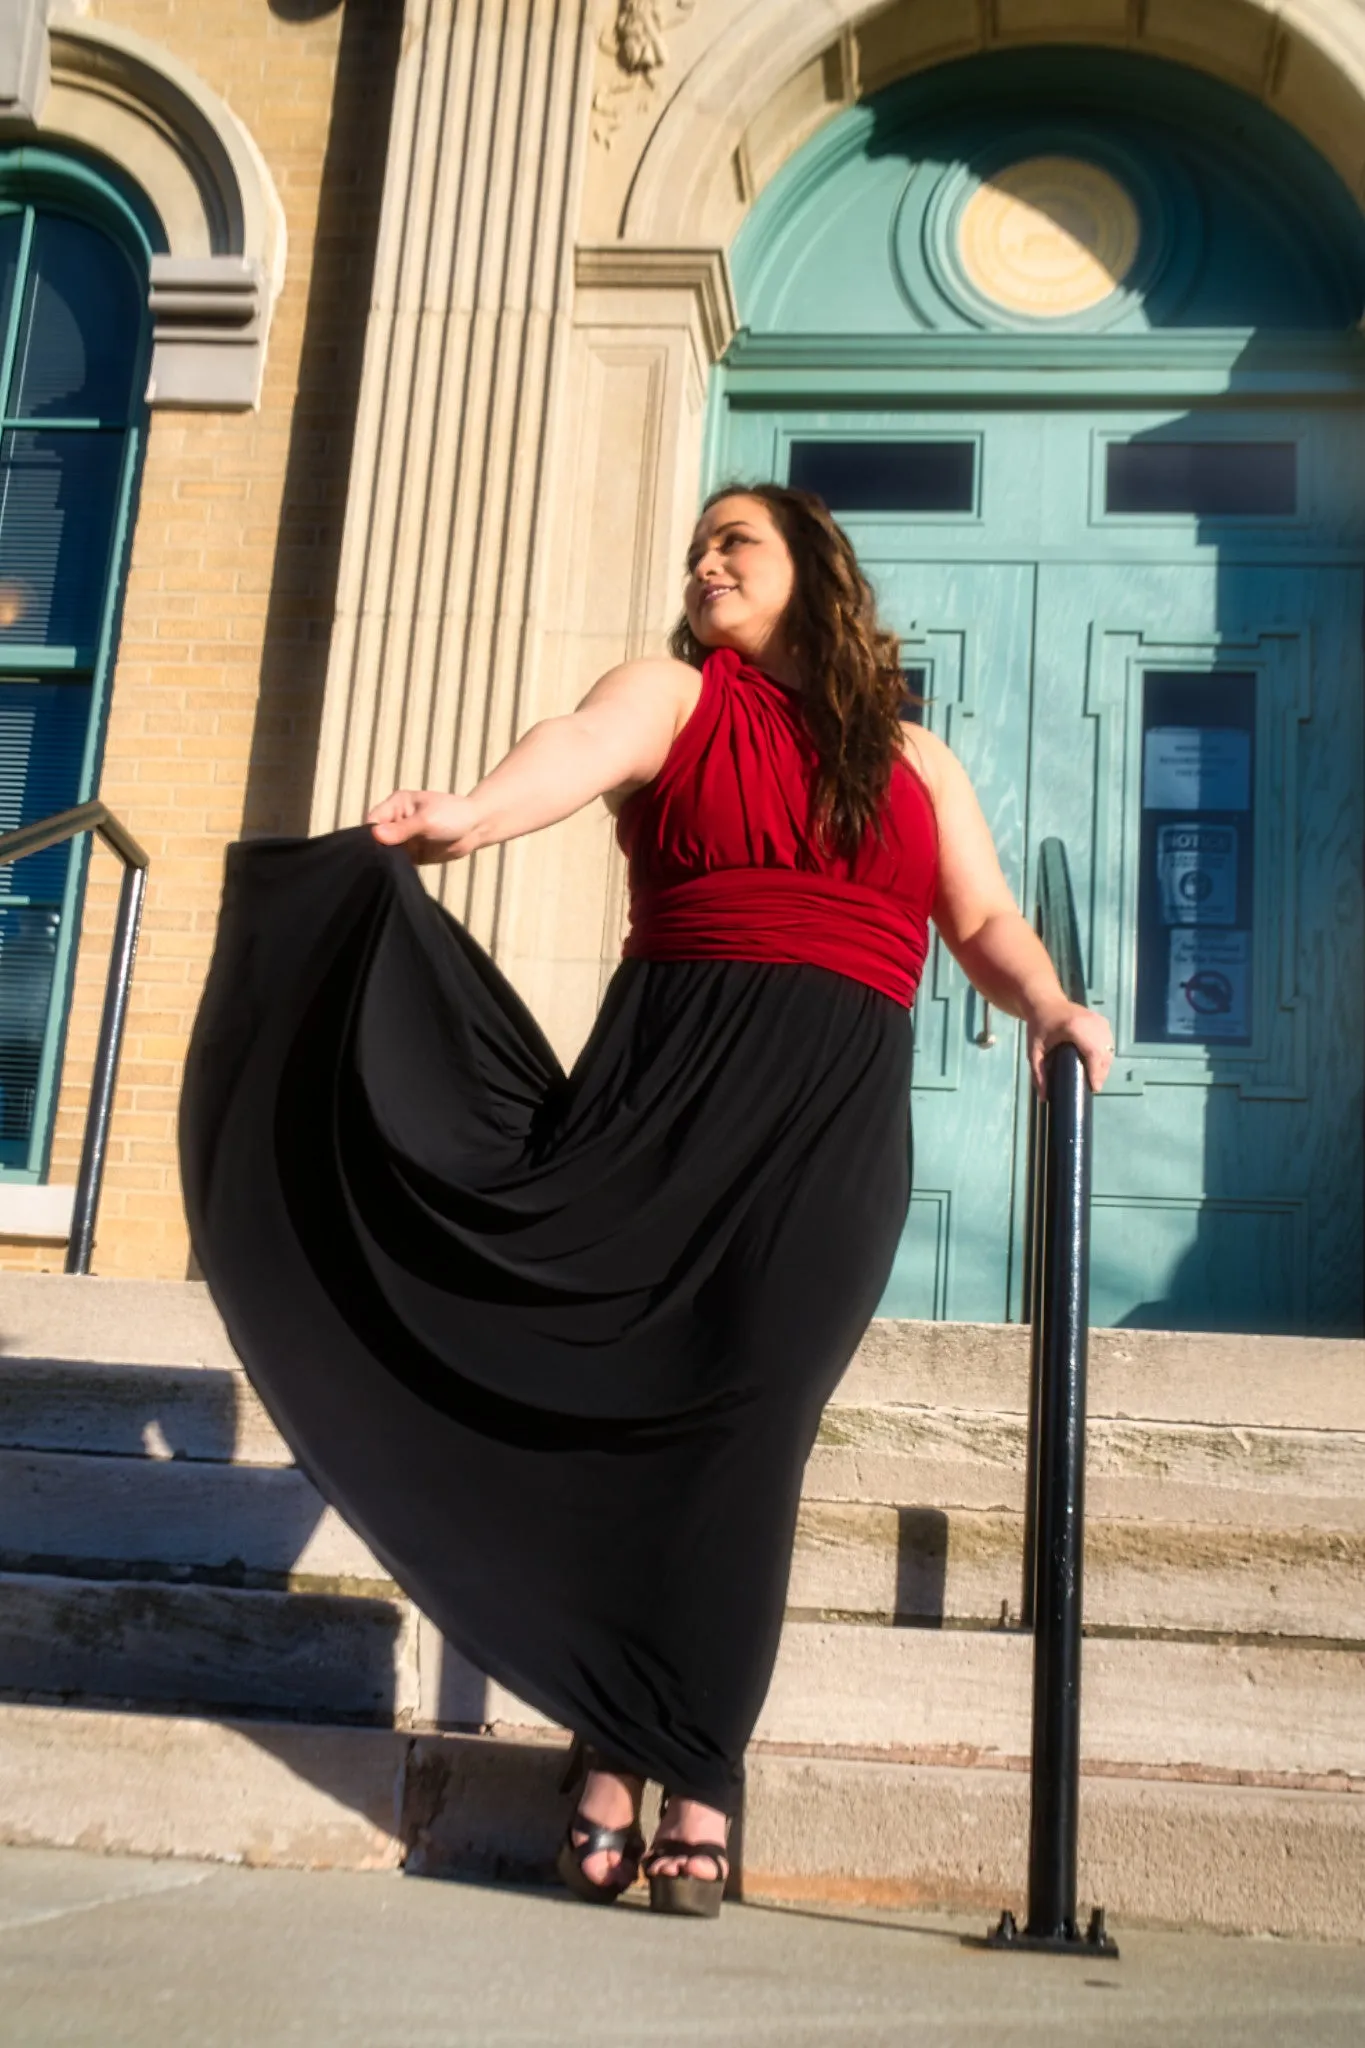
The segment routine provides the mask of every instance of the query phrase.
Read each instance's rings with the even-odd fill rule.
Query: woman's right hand
[[[403,847],[415,865],[458,859],[473,853],[481,842],[476,831],[475,806],[470,798],[437,791],[400,789],[369,810],[366,820],[380,844]]]

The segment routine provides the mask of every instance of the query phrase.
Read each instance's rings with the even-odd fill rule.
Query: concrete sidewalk
[[[653,2047],[830,2044],[830,2048],[1006,2048],[1006,2044],[1111,2044],[1122,2048],[1358,2048],[1365,2035],[1365,1948],[1119,1931],[1121,1962],[1000,1956],[962,1943],[982,1926],[927,1913],[847,1913],[728,1905],[718,1925],[661,1920],[633,1907],[596,1912],[557,1894],[406,1879],[392,1874],[312,1873],[101,1857],[72,1851],[0,1850],[0,2040],[6,2048],[122,2048],[530,2048],[646,2041]]]

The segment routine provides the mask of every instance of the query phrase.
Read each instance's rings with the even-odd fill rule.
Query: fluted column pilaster
[[[523,725],[537,660],[546,524],[573,512],[550,504],[546,487],[564,383],[573,287],[573,236],[588,121],[593,0],[407,0],[404,49],[400,59],[313,809],[314,831],[357,821],[373,796],[399,784],[467,788],[501,755]],[[442,872],[439,888],[451,907],[485,943],[495,937],[503,856],[499,849]]]

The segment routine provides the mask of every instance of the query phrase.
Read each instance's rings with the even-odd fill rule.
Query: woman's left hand
[[[1111,1026],[1106,1017],[1078,1004],[1069,1004],[1063,1010],[1030,1020],[1028,1026],[1028,1055],[1035,1088],[1040,1096],[1044,1093],[1043,1064],[1047,1054],[1060,1044],[1071,1043],[1077,1047],[1091,1088],[1096,1092],[1101,1089],[1112,1065],[1115,1050]]]

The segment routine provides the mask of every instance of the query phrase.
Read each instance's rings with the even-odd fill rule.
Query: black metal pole
[[[1020,1624],[1024,1630],[1033,1630],[1036,1599],[1037,1511],[1043,1327],[1040,1306],[1046,1214],[1047,1102],[1033,1094],[1030,1104],[1027,1186],[1029,1208],[1026,1220],[1028,1248],[1024,1313],[1030,1326],[1028,1403],[1025,1463],[1024,1518]]]
[[[1091,1094],[1080,1056],[1072,1045],[1062,1045],[1049,1057],[1046,1070],[1047,1103],[1039,1124],[1042,1215],[1033,1301],[1034,1353],[1031,1429],[1033,1555],[1029,1563],[1033,1601],[1033,1711],[1027,1923],[1021,1936],[1009,1912],[989,1940],[992,1946],[1117,1957],[1117,1948],[1105,1930],[1103,1910],[1096,1908],[1084,1937],[1076,1927],[1088,1296]]]
[[[89,1273],[95,1222],[107,1150],[109,1127],[146,885],[146,866],[133,866],[124,870],[91,1088],[91,1097],[75,1193],[65,1269],[69,1273]]]
[[[1039,1391],[1033,1708],[1028,1937],[1054,1941],[1075,1941],[1082,1607],[1085,1386],[1088,1309],[1087,1247],[1089,1090],[1078,1053],[1070,1044],[1059,1048],[1050,1059],[1045,1211],[1050,1225],[1043,1248],[1041,1299],[1042,1354]]]

